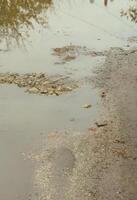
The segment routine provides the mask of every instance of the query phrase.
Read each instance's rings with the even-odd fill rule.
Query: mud
[[[136,176],[137,170],[137,156],[136,140],[137,124],[137,117],[136,113],[137,107],[137,96],[136,92],[137,88],[137,78],[136,80],[137,72],[137,53],[136,49],[124,51],[124,50],[113,49],[109,52],[108,56],[104,65],[103,64],[104,69],[100,69],[95,82],[97,87],[106,91],[107,93],[105,101],[105,105],[108,110],[110,118],[112,122],[111,126],[106,129],[105,133],[108,138],[108,150],[106,153],[106,162],[112,161],[109,168],[104,171],[102,178],[98,186],[100,189],[100,196],[98,199],[128,199],[132,200],[136,199],[137,193],[136,189],[137,187],[137,180]],[[110,156],[108,152],[111,152]],[[111,186],[109,183],[112,182]]]
[[[131,51],[127,51],[120,49],[111,49],[103,66],[97,70],[96,75],[91,81],[99,89],[106,92],[106,96],[102,98],[104,105],[104,113],[100,119],[100,124],[103,124],[105,119],[108,123],[99,127],[95,125],[92,126],[87,133],[70,133],[57,133],[49,134],[45,149],[41,152],[34,154],[33,159],[38,158],[37,161],[41,167],[36,170],[35,182],[37,186],[37,190],[39,191],[39,198],[43,199],[45,198],[51,200],[57,199],[68,200],[72,199],[77,200],[111,200],[109,199],[116,200],[135,200],[137,195],[137,176],[136,178],[137,170],[137,142],[136,138],[137,126],[137,117],[136,113],[137,107],[137,97],[136,93],[137,89],[137,82],[136,78],[137,74],[137,53],[135,49]],[[65,170],[61,171],[58,177],[58,163],[60,163],[60,170],[64,168],[65,161],[68,169],[70,173],[65,173]],[[60,156],[64,159],[63,155],[68,159],[60,162]],[[61,181],[62,194],[60,197],[60,182]],[[62,178],[64,182],[62,186]],[[70,162],[68,166],[67,161]],[[59,156],[57,156],[59,151]]]

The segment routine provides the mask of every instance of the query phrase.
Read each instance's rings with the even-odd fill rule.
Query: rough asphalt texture
[[[37,155],[37,160],[41,163],[36,171],[36,174],[34,180],[38,199],[45,200],[137,200],[137,50],[124,50],[116,48],[110,50],[103,66],[99,68],[93,82],[100,92],[105,92],[106,95],[102,99],[105,109],[105,111],[100,119],[101,123],[105,120],[107,121],[107,126],[101,127],[92,127],[87,134],[57,134],[49,135],[48,142],[45,149]]]

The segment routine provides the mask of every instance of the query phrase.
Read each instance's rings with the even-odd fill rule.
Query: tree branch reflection
[[[47,20],[46,17],[41,17],[40,15],[42,12],[43,11],[45,12],[52,4],[52,0],[0,0],[0,37],[3,41],[5,39],[7,44],[9,44],[14,39],[18,44],[23,41],[26,36],[28,36],[28,29],[32,29],[33,28],[33,24],[32,21],[35,20],[38,24],[45,25],[47,24]]]

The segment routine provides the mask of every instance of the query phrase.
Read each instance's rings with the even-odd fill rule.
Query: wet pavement
[[[21,89],[13,85],[0,85],[0,154],[2,159],[0,167],[0,197],[4,200],[23,200],[29,197],[32,189],[33,173],[34,163],[24,159],[23,153],[28,151],[35,146],[40,146],[41,142],[41,133],[46,135],[50,132],[64,130],[83,132],[87,130],[90,125],[94,124],[96,120],[101,113],[101,104],[100,95],[98,91],[92,88],[91,84],[88,80],[93,73],[93,71],[105,61],[105,55],[96,56],[90,55],[84,55],[78,51],[68,56],[75,59],[69,59],[63,63],[60,57],[53,53],[55,48],[62,48],[66,46],[78,46],[87,48],[95,52],[102,52],[112,47],[125,47],[134,45],[127,38],[135,36],[137,29],[132,22],[124,17],[119,16],[121,9],[127,9],[131,2],[127,0],[122,0],[110,2],[106,8],[100,0],[94,2],[87,0],[67,0],[41,1],[37,0],[38,7],[35,6],[34,1],[27,1],[31,4],[21,4],[17,2],[16,6],[21,12],[14,10],[14,16],[11,9],[15,8],[14,3],[6,12],[6,0],[4,5],[0,0],[1,7],[5,8],[5,12],[0,14],[4,20],[0,25],[0,73],[10,72],[17,73],[31,73],[35,72],[39,73],[43,72],[49,75],[58,75],[69,76],[73,79],[79,81],[79,88],[67,94],[60,96],[43,96],[27,94]],[[81,107],[85,104],[92,104],[91,108],[86,110]],[[23,10],[31,14],[29,15],[22,15]]]

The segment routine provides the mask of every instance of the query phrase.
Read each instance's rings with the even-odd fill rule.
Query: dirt
[[[37,197],[43,200],[45,199],[52,200],[74,200],[111,200],[135,200],[137,196],[137,176],[137,141],[136,137],[137,127],[137,116],[136,112],[137,108],[137,97],[136,93],[137,89],[137,53],[136,49],[132,50],[124,50],[116,48],[110,50],[104,64],[96,72],[96,76],[91,80],[100,91],[105,91],[106,96],[102,98],[105,110],[103,114],[100,118],[98,124],[104,124],[105,119],[105,126],[96,126],[90,127],[87,133],[56,133],[49,134],[42,152],[36,152],[29,157],[32,159],[37,160],[39,168],[36,168],[34,181],[37,192]]]
[[[137,193],[137,180],[136,176],[137,172],[137,142],[136,138],[137,126],[137,117],[136,113],[137,107],[137,93],[136,95],[137,87],[137,50],[135,49],[125,51],[121,49],[114,49],[109,52],[108,56],[104,65],[103,64],[104,69],[100,69],[95,82],[97,87],[99,87],[104,90],[108,92],[105,100],[105,105],[109,113],[109,117],[112,122],[106,129],[106,137],[108,144],[106,148],[108,148],[105,159],[107,162],[111,161],[109,167],[104,171],[98,188],[100,188],[100,199],[121,199],[132,200],[136,199]]]

